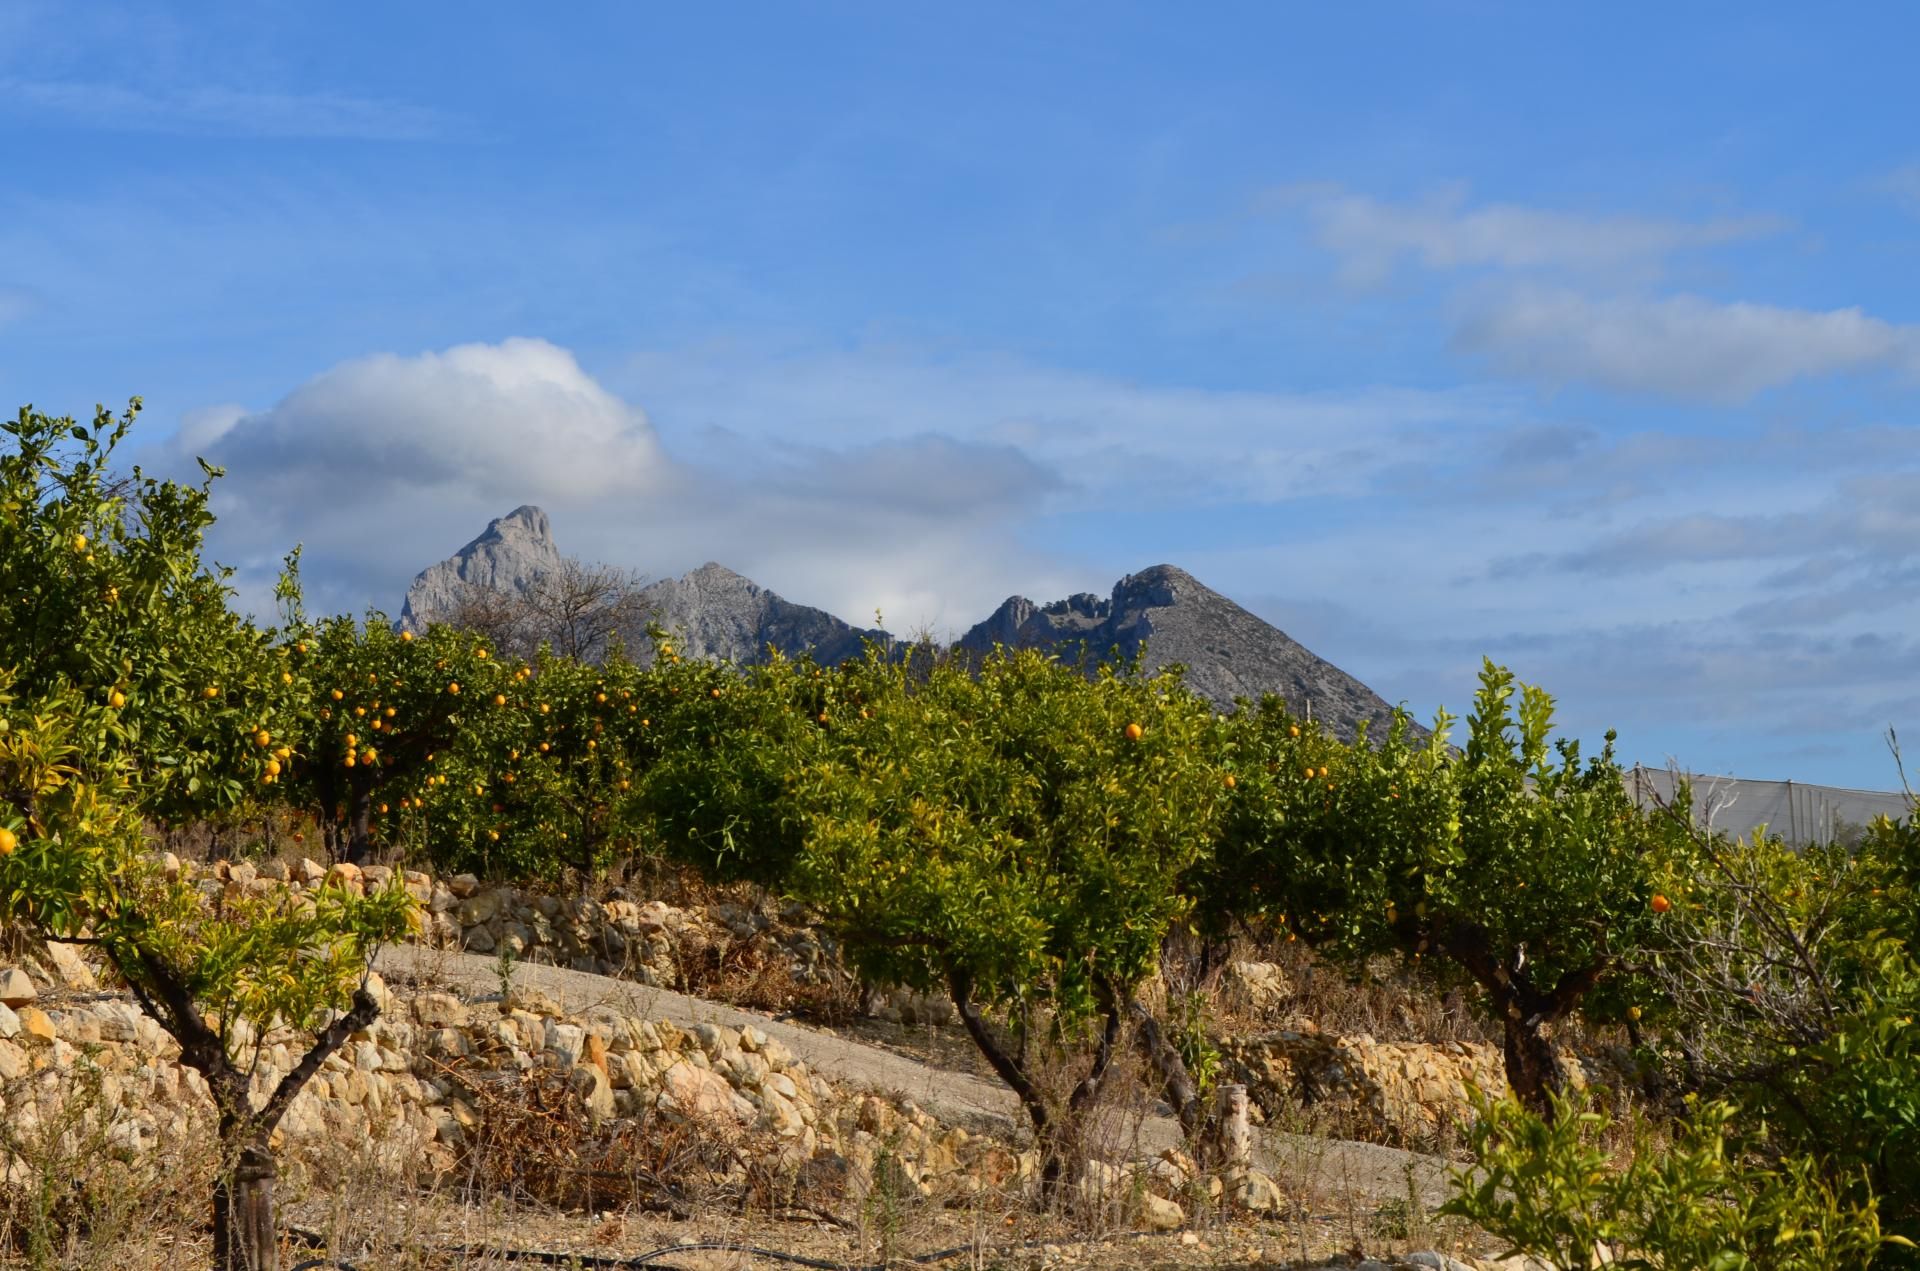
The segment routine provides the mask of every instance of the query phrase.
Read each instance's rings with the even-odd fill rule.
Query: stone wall
[[[1034,1160],[959,1128],[944,1128],[912,1105],[848,1092],[813,1073],[779,1043],[754,1029],[705,1024],[686,1029],[601,1008],[570,1017],[541,994],[513,988],[505,998],[468,1001],[441,990],[396,995],[375,975],[368,985],[383,1008],[377,1021],[331,1057],[289,1109],[275,1142],[288,1149],[377,1139],[432,1173],[451,1169],[482,1126],[476,1082],[550,1072],[570,1086],[586,1119],[595,1123],[653,1115],[723,1133],[761,1135],[764,1147],[796,1169],[814,1161],[848,1185],[863,1186],[883,1151],[901,1176],[927,1194],[1028,1177]],[[212,1106],[201,1076],[179,1063],[177,1045],[128,998],[37,987],[17,967],[0,984],[0,1076],[0,1114],[14,1135],[29,1135],[90,1079],[96,1086],[94,1115],[111,1120],[113,1144],[132,1154],[206,1135]],[[312,1035],[289,1030],[266,1036],[252,1086],[258,1102],[303,1055]],[[16,1155],[3,1164],[11,1177],[27,1168]]]
[[[1336,1036],[1321,1033],[1305,1020],[1293,1026],[1248,1037],[1227,1038],[1220,1042],[1226,1079],[1247,1083],[1251,1101],[1269,1123],[1303,1117],[1346,1135],[1415,1149],[1441,1145],[1472,1121],[1472,1088],[1499,1096],[1507,1090],[1501,1047],[1488,1043],[1453,1042],[1441,1043],[1380,1042],[1368,1035]],[[1624,1053],[1564,1056],[1574,1085],[1602,1084],[1617,1087],[1632,1076],[1632,1062]]]

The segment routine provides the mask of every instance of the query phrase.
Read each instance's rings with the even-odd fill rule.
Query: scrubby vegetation
[[[308,618],[290,555],[277,629],[235,615],[222,573],[201,561],[208,489],[110,472],[134,414],[81,424],[23,409],[0,449],[0,888],[11,921],[42,937],[91,942],[208,1083],[221,1153],[212,1222],[221,1267],[272,1265],[273,1128],[304,1081],[379,1008],[358,986],[372,945],[405,936],[415,903],[399,886],[365,895],[322,887],[301,903],[236,900],[171,879],[154,864],[153,838],[264,815],[294,824],[337,862],[382,860],[497,878],[594,881],[643,859],[769,889],[803,907],[867,983],[946,995],[987,1066],[1018,1094],[1042,1151],[1041,1199],[1055,1201],[1080,1167],[1084,1119],[1132,1038],[1197,1142],[1216,1061],[1204,1001],[1183,994],[1236,932],[1295,939],[1358,977],[1391,960],[1426,993],[1471,992],[1502,1039],[1511,1100],[1489,1091],[1451,1210],[1550,1266],[1839,1267],[1910,1265],[1920,1229],[1920,976],[1914,944],[1920,821],[1880,822],[1853,846],[1795,852],[1775,838],[1733,843],[1698,831],[1685,805],[1644,811],[1629,798],[1608,739],[1596,755],[1552,736],[1552,699],[1488,664],[1459,751],[1448,746],[1448,718],[1416,745],[1402,720],[1385,738],[1334,739],[1272,698],[1221,717],[1169,673],[1069,666],[1026,652],[961,665],[924,646],[880,647],[838,668],[788,660],[735,668],[684,659],[659,631],[646,666],[596,639],[591,661],[461,628],[396,631],[383,616]],[[1613,1126],[1570,1081],[1557,1041],[1572,1023],[1628,1032],[1640,1066],[1627,1127]],[[248,1087],[249,1045],[285,1024],[311,1030],[309,1059],[262,1097]],[[1071,1081],[1048,1083],[1033,1069],[1040,1049],[1073,1056]]]

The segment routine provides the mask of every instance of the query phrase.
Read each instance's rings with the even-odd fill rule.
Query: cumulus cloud
[[[1457,348],[1484,356],[1503,371],[1554,381],[1586,381],[1621,390],[1658,393],[1699,400],[1733,402],[1805,378],[1872,370],[1920,371],[1920,326],[1891,324],[1854,308],[1818,311],[1742,302],[1724,303],[1688,295],[1654,298],[1595,298],[1562,289],[1516,289],[1473,308],[1455,334]]]
[[[1370,286],[1383,282],[1406,260],[1438,272],[1482,268],[1509,270],[1556,270],[1615,275],[1624,270],[1640,274],[1654,274],[1674,252],[1750,239],[1778,231],[1779,222],[1765,217],[1721,218],[1695,223],[1622,215],[1595,215],[1496,202],[1470,207],[1464,188],[1454,187],[1415,203],[1392,203],[1334,186],[1307,186],[1279,192],[1278,203],[1303,207],[1322,246],[1341,257],[1343,277],[1351,284]]]
[[[216,491],[215,556],[239,569],[243,601],[260,610],[283,551],[300,541],[312,605],[321,611],[378,606],[393,612],[414,572],[454,551],[495,517],[525,502],[550,511],[562,550],[665,575],[716,559],[792,597],[857,619],[879,608],[907,622],[955,620],[954,600],[979,605],[1000,597],[991,548],[1018,508],[1031,508],[1059,483],[1051,473],[1011,446],[928,435],[817,445],[737,436],[688,462],[669,457],[646,414],[606,389],[564,349],[541,340],[517,339],[407,356],[383,354],[345,362],[316,376],[264,411],[212,406],[185,416],[164,457],[180,472],[198,455],[228,470]]]

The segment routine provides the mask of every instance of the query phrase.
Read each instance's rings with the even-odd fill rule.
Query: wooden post
[[[1244,1169],[1251,1164],[1251,1140],[1247,1085],[1240,1083],[1227,1083],[1219,1086],[1220,1114],[1220,1140],[1224,1167],[1228,1169]]]

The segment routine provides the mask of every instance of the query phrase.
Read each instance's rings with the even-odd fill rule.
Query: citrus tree
[[[780,885],[814,909],[868,981],[948,994],[982,1055],[1021,1100],[1042,1149],[1042,1185],[1051,1194],[1076,1158],[1080,1125],[1106,1077],[1125,1016],[1141,984],[1154,971],[1164,933],[1188,908],[1175,883],[1207,849],[1227,787],[1209,756],[1218,721],[1176,678],[1104,668],[1093,678],[1032,651],[991,655],[975,669],[927,655],[891,657],[874,648],[865,660],[831,672],[803,664],[777,664],[734,684],[712,683],[674,726],[681,759],[669,756],[658,772],[681,786],[664,795],[676,843],[711,868]],[[1073,1038],[1091,1024],[1091,1049],[1069,1090],[1052,1092],[1025,1047],[1010,1043],[986,1018],[996,1008],[1021,1021],[1045,1014],[1058,1037]]]
[[[26,409],[0,426],[0,598],[6,609],[0,628],[0,667],[15,668],[17,692],[29,699],[64,685],[92,705],[108,708],[117,750],[138,771],[130,788],[143,810],[166,822],[180,822],[232,809],[279,769],[273,751],[296,702],[293,674],[268,632],[234,619],[227,606],[226,569],[198,567],[202,536],[213,519],[207,503],[214,468],[197,487],[155,480],[137,469],[115,480],[108,465],[139,414],[137,398],[119,419],[102,409],[89,426]]]
[[[92,944],[101,951],[144,1010],[179,1043],[182,1061],[207,1079],[227,1160],[212,1201],[217,1265],[264,1271],[275,1266],[272,1130],[327,1057],[379,1014],[363,983],[372,945],[405,932],[412,904],[400,889],[368,897],[325,888],[307,900],[207,895],[162,871],[145,838],[146,824],[226,806],[252,783],[276,776],[272,709],[293,681],[266,634],[228,609],[224,575],[200,563],[206,490],[143,479],[116,487],[106,479],[107,456],[132,423],[132,411],[115,425],[103,412],[92,429],[28,410],[7,428],[0,468],[0,610],[21,620],[0,628],[0,903],[7,917],[44,937]],[[315,1040],[299,1063],[259,1100],[250,1087],[264,1037],[279,1026],[312,1027]],[[62,651],[37,614],[65,615],[67,642],[97,640],[103,648]],[[222,732],[236,718],[249,725],[233,740]]]
[[[377,839],[393,836],[399,816],[424,803],[448,777],[437,767],[510,674],[493,661],[485,645],[451,628],[433,627],[423,634],[394,630],[382,615],[372,612],[363,622],[346,615],[292,626],[284,640],[291,672],[306,698],[297,718],[298,735],[281,785],[290,801],[312,808],[318,814],[331,858],[357,864],[366,860]]]
[[[1203,883],[1215,919],[1259,914],[1281,923],[1332,958],[1358,970],[1379,953],[1403,954],[1444,980],[1462,978],[1477,986],[1502,1028],[1507,1079],[1518,1096],[1540,1111],[1567,1078],[1547,1034],[1647,942],[1668,902],[1654,884],[1675,846],[1662,823],[1641,813],[1629,796],[1612,753],[1612,734],[1600,754],[1583,764],[1576,741],[1552,739],[1552,698],[1535,686],[1520,686],[1518,709],[1512,673],[1486,663],[1463,753],[1448,748],[1445,712],[1430,737],[1416,745],[1400,719],[1383,739],[1340,744],[1271,699],[1234,717],[1231,761],[1239,782],[1211,874]]]
[[[418,811],[429,852],[437,863],[496,874],[543,875],[568,867],[584,880],[598,875],[619,851],[635,849],[640,837],[635,780],[658,751],[656,717],[663,715],[668,694],[659,676],[643,671],[616,650],[598,667],[543,649],[529,662],[515,667],[466,716]]]

